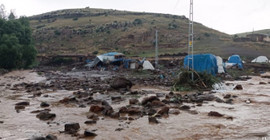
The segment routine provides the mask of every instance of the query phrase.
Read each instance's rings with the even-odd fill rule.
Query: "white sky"
[[[194,21],[199,22],[211,28],[230,34],[252,31],[253,30],[270,29],[270,0],[194,0]],[[24,15],[29,16],[43,13],[55,10],[73,8],[84,8],[88,6],[92,8],[114,9],[131,11],[148,12],[163,13],[179,15],[184,15],[188,18],[189,10],[189,0],[0,0],[0,4],[4,4],[8,12],[11,9],[15,9],[16,15],[19,16]]]

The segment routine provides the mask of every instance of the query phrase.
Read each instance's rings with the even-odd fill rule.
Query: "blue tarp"
[[[193,55],[194,67],[194,70],[198,72],[205,72],[209,74],[216,75],[217,71],[218,73],[218,68],[216,56],[212,54],[196,54],[198,55]],[[184,67],[187,68],[192,68],[192,60],[190,60],[190,63],[188,67],[188,58],[190,58],[193,56],[191,55],[189,55],[185,57],[184,62]]]
[[[110,52],[108,53],[103,54],[101,55],[108,56],[113,56],[118,55],[123,53],[114,52]]]
[[[243,64],[241,59],[239,55],[233,55],[229,57],[228,62],[229,63],[234,63],[238,65],[238,68],[243,69]]]

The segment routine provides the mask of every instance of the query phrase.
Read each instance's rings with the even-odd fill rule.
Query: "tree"
[[[7,20],[2,18],[1,20],[0,18],[0,68],[10,69],[19,68],[26,68],[30,66],[35,60],[35,59],[37,52],[34,46],[34,44],[32,40],[32,32],[30,27],[29,20],[25,17],[21,17],[18,19],[12,19]]]
[[[10,20],[14,20],[16,18],[14,13],[15,12],[11,10],[9,15],[8,18]]]

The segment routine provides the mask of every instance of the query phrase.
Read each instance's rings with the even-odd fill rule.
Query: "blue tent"
[[[238,67],[238,68],[243,69],[243,64],[241,59],[239,55],[233,55],[229,57],[228,62],[229,63],[234,63],[239,66]]]
[[[198,72],[205,72],[209,74],[216,75],[217,71],[218,73],[218,68],[216,56],[212,54],[196,54],[198,55],[193,55],[194,67],[194,70]],[[184,67],[187,68],[189,67],[190,69],[192,66],[192,62],[190,59],[190,63],[188,67],[188,58],[190,58],[193,56],[191,55],[189,55],[185,57],[184,62]]]

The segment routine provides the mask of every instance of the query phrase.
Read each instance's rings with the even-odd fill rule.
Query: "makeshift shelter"
[[[198,72],[205,72],[209,74],[216,75],[217,71],[218,73],[218,68],[216,56],[212,54],[196,54],[198,55],[193,55],[194,70]],[[192,55],[189,55],[185,57],[184,62],[184,67],[187,68],[192,68],[192,62],[191,60],[189,66],[188,63],[188,59],[192,57]]]
[[[155,69],[151,63],[147,60],[146,59],[143,63],[143,70],[154,70]]]
[[[265,56],[259,56],[250,62],[255,63],[269,63],[269,61],[267,57]]]
[[[241,59],[239,55],[233,55],[228,58],[228,63],[231,63],[232,65],[236,65],[239,67],[237,68],[243,69],[243,64]]]
[[[116,52],[109,52],[111,53],[101,54],[103,55],[98,55],[94,60],[89,63],[84,66],[86,66],[91,68],[96,66],[101,63],[114,63],[116,64],[123,61],[124,57],[125,57],[124,54]]]
[[[223,64],[223,60],[220,56],[216,56],[218,69],[218,73],[225,73],[224,66],[225,68],[224,62]]]

